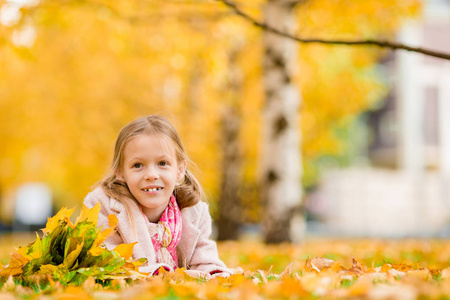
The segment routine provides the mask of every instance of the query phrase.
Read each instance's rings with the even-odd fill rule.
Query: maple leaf
[[[45,234],[49,232],[54,230],[60,223],[63,220],[69,220],[70,217],[73,213],[75,208],[69,209],[68,209],[64,207],[53,217],[48,219],[45,229],[42,229],[43,233]]]
[[[305,263],[305,270],[309,272],[315,271],[319,273],[324,269],[328,268],[334,261],[332,260],[321,257],[315,257],[311,259],[307,259]]]
[[[28,262],[28,259],[24,257],[17,253],[13,253],[12,255],[11,253],[11,260],[9,264],[5,268],[0,271],[0,276],[14,276],[19,275],[23,273],[22,267]]]
[[[112,235],[118,223],[118,218],[114,215],[110,215],[108,216],[109,224],[109,228],[106,229],[101,231],[97,236],[93,243],[93,247],[90,248],[89,253],[95,256],[100,254],[104,249],[101,245],[108,237]]]
[[[80,214],[77,218],[75,222],[75,224],[79,223],[80,222],[85,221],[93,223],[96,228],[97,224],[98,217],[101,207],[100,203],[97,203],[94,207],[90,208],[90,209],[83,204],[82,210]]]
[[[119,245],[115,248],[114,249],[115,252],[120,253],[118,254],[126,259],[129,259],[132,255],[134,246],[136,243],[135,241],[134,243],[126,244],[121,244]]]
[[[36,232],[36,238],[35,242],[29,245],[29,247],[19,247],[18,252],[20,255],[30,260],[41,257],[42,255],[42,245],[41,240],[38,234]]]
[[[363,274],[367,271],[367,267],[365,265],[353,258],[352,261],[352,269],[351,267],[348,271],[349,274],[359,275]]]

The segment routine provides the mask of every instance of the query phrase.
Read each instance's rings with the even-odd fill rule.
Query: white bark
[[[291,221],[301,203],[302,192],[301,185],[301,169],[299,116],[298,111],[300,100],[298,89],[292,82],[292,76],[296,66],[297,43],[269,32],[265,32],[265,47],[266,51],[264,63],[264,75],[266,94],[266,102],[263,115],[262,179],[261,196],[265,203],[265,215],[263,219],[263,224],[266,242],[279,242],[291,240]],[[266,7],[266,23],[281,30],[292,32],[295,22],[291,6],[280,1],[271,0]],[[298,217],[294,219],[298,224]]]
[[[420,84],[420,74],[421,76],[420,64],[421,54],[406,52],[397,52],[398,62],[398,72],[397,87],[399,110],[399,139],[400,143],[399,148],[399,164],[401,169],[411,174],[419,174],[424,171],[425,161],[424,146],[423,129],[424,117],[423,113],[424,109],[424,103],[423,90]],[[420,46],[420,42],[419,29],[412,24],[402,29],[399,36],[400,41]]]
[[[439,82],[439,99],[438,97],[439,105],[439,129],[440,151],[440,160],[441,172],[446,180],[450,179],[450,115],[450,62],[446,62],[442,69],[442,73]]]

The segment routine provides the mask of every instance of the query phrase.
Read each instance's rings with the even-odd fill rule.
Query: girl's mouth
[[[162,187],[158,187],[156,188],[146,188],[142,189],[143,191],[148,192],[153,192],[158,191],[163,189]]]

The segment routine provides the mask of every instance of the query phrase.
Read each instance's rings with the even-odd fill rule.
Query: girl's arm
[[[232,272],[220,259],[218,253],[216,242],[210,239],[212,231],[212,221],[207,204],[203,202],[200,202],[200,212],[197,216],[198,228],[200,233],[189,263],[192,270],[197,270],[211,275],[217,273],[225,272],[231,274]]]

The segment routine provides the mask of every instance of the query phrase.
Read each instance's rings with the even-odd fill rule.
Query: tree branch
[[[234,11],[236,15],[238,15],[245,19],[254,25],[264,30],[278,35],[301,43],[315,43],[339,45],[351,45],[360,46],[364,45],[375,46],[383,48],[389,48],[395,50],[404,50],[419,53],[430,56],[447,60],[450,60],[450,54],[432,50],[418,47],[412,47],[399,43],[380,40],[334,40],[312,39],[306,39],[295,36],[272,27],[266,23],[258,21],[237,7],[237,5],[227,0],[215,0],[221,2]]]

